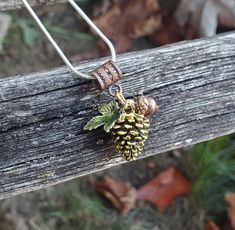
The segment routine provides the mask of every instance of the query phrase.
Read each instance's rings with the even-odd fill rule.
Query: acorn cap
[[[157,103],[156,102],[152,97],[146,96],[140,96],[136,98],[135,97],[136,111],[137,113],[141,115],[147,116],[151,115],[157,111],[158,107]]]

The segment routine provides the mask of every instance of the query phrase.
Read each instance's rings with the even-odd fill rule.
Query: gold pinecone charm
[[[103,104],[98,107],[98,110],[101,114],[95,117],[94,117],[88,122],[84,128],[86,130],[90,130],[95,129],[103,125],[106,132],[111,132],[115,148],[127,161],[134,160],[143,150],[146,141],[148,137],[148,128],[150,124],[146,114],[152,114],[155,109],[156,111],[156,106],[153,100],[146,97],[138,97],[137,100],[126,100],[121,93],[117,93],[116,96],[118,100],[118,103],[114,101],[107,104]]]
[[[115,147],[117,151],[117,152],[121,153],[124,158],[128,161],[133,160],[143,151],[144,145],[148,137],[148,135],[149,119],[143,116],[138,114],[134,111],[127,111],[123,110],[123,111],[111,130]]]

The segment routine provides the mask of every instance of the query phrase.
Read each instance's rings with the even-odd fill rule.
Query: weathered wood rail
[[[6,10],[15,9],[19,9],[23,7],[23,4],[21,0],[1,0],[0,3],[0,10]],[[28,0],[28,1],[32,6],[37,5],[59,3],[66,2],[66,0]]]
[[[89,118],[96,113],[96,105],[111,100],[109,96],[105,94],[99,95],[93,90],[90,82],[82,80],[70,73],[66,67],[32,74],[7,78],[0,80],[0,199],[16,194],[37,189],[124,163],[123,159],[115,153],[108,141],[108,137],[100,129],[90,133],[83,131],[83,127]],[[150,137],[142,157],[145,157],[200,142],[231,133],[235,132],[235,34],[231,33],[215,37],[174,44],[160,48],[119,55],[118,62],[125,75],[122,85],[126,96],[131,97],[142,93],[150,95],[157,99],[160,106],[159,112],[153,116]],[[97,60],[83,63],[78,65],[79,69],[84,72],[90,71],[103,60]]]

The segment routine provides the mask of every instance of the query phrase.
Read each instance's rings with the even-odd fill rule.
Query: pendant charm
[[[124,158],[128,161],[133,160],[142,152],[146,141],[148,137],[148,127],[150,126],[149,119],[142,115],[137,114],[135,105],[127,102],[120,110],[120,115],[111,130],[112,135],[114,144],[117,152],[121,153]]]
[[[154,99],[146,96],[140,96],[133,100],[126,100],[122,94],[121,90],[115,93],[115,95],[118,100],[118,102],[113,101],[108,104],[99,105],[98,110],[100,114],[89,121],[84,128],[86,130],[90,130],[95,129],[103,125],[106,132],[111,132],[112,138],[116,151],[122,155],[127,161],[134,160],[143,150],[146,141],[148,137],[148,128],[150,125],[149,118],[145,117],[150,114],[151,114],[157,110],[157,105]]]

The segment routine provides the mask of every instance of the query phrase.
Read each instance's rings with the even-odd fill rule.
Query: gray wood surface
[[[37,189],[118,165],[126,162],[113,150],[109,142],[109,137],[101,130],[90,132],[83,131],[83,126],[96,112],[97,104],[113,100],[108,94],[99,94],[94,90],[91,82],[82,80],[69,72],[67,68],[63,67],[29,75],[2,79],[0,85],[0,199],[16,194]],[[145,157],[200,142],[231,133],[235,132],[235,34],[231,33],[211,38],[179,43],[160,48],[125,54],[118,56],[118,62],[126,77],[122,82],[125,96],[132,97],[144,93],[152,96],[158,101],[160,109],[152,118],[152,124],[149,140],[141,157]],[[80,63],[77,68],[86,73],[91,70],[104,60]]]
[[[7,10],[14,9],[18,9],[22,8],[23,4],[21,0],[1,0],[0,3],[0,10]],[[66,2],[66,0],[28,0],[28,1],[32,6],[37,5],[48,4],[52,4]]]

